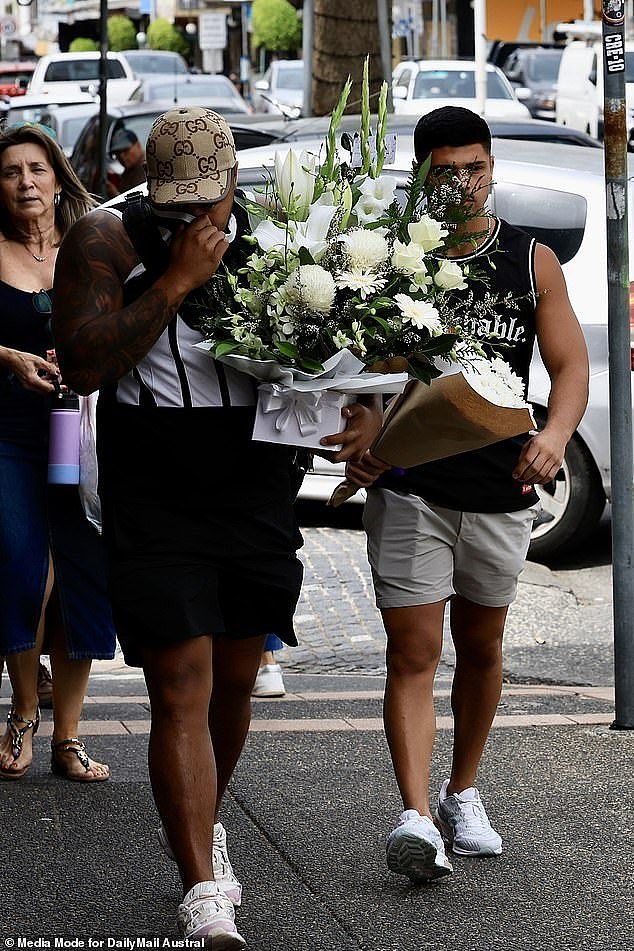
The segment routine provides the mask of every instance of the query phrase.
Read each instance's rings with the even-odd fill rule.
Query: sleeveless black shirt
[[[535,239],[501,220],[497,220],[492,234],[476,251],[464,256],[450,259],[463,267],[472,264],[487,281],[470,281],[468,290],[459,293],[474,293],[473,329],[483,342],[485,350],[495,348],[518,376],[524,380],[526,397],[528,389],[528,376],[535,338],[536,285],[534,267]],[[383,475],[376,486],[413,494],[442,507],[469,512],[507,512],[523,510],[538,500],[533,487],[513,479],[512,474],[528,433],[473,451],[456,455],[405,470],[393,469]],[[477,304],[488,292],[504,295],[510,292],[516,303],[494,318],[477,318]],[[491,332],[495,332],[498,344],[485,341]]]

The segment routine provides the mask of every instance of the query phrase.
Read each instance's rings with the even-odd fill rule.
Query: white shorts
[[[368,557],[372,571],[377,607],[383,609],[429,604],[445,600],[455,594],[480,605],[497,607],[508,606],[516,597],[518,576],[524,566],[533,522],[541,508],[540,502],[524,510],[508,513],[475,513],[458,511],[433,505],[415,495],[377,488],[368,491],[363,520],[368,540]]]

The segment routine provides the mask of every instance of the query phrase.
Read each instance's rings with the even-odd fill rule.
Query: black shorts
[[[291,646],[297,645],[292,619],[300,591],[303,567],[295,552],[302,544],[290,496],[291,452],[285,447],[251,442],[252,414],[236,411],[226,432],[218,434],[220,414],[196,418],[196,427],[188,432],[188,418],[179,413],[179,426],[172,430],[163,414],[152,415],[139,427],[134,410],[117,414],[116,442],[102,439],[100,458],[100,484],[113,616],[126,663],[140,667],[140,648],[158,648],[201,635],[242,638],[274,633]],[[210,464],[205,429],[216,434],[223,449],[217,465]]]

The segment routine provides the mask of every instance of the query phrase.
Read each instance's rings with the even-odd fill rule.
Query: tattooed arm
[[[124,307],[124,281],[139,260],[121,221],[106,211],[95,211],[80,219],[64,239],[57,259],[55,276],[53,328],[57,353],[65,382],[78,393],[87,394],[122,377],[142,359],[160,336],[187,294],[207,280],[215,271],[228,246],[223,231],[217,229],[204,214],[174,236],[170,250],[170,263],[164,274],[134,302]]]

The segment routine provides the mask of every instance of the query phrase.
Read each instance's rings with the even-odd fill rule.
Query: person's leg
[[[262,651],[259,666],[262,667],[266,665],[271,665],[275,663],[275,656],[273,651],[267,651]]]
[[[109,766],[93,761],[79,742],[79,724],[92,662],[88,659],[70,659],[58,597],[54,588],[48,604],[46,615],[47,640],[53,676],[53,719],[54,723],[52,740],[53,758],[56,772],[68,779],[88,782],[103,780],[109,776]],[[74,739],[73,743],[63,742]]]
[[[151,707],[151,725],[148,752],[149,771],[155,802],[181,875],[184,894],[199,882],[210,881],[214,878],[211,861],[211,845],[216,803],[216,769],[208,722],[212,677],[212,645],[210,637],[202,636],[189,639],[155,650],[143,649],[143,666]]]
[[[213,646],[213,664],[214,670],[213,687],[209,712],[209,726],[216,763],[217,783],[216,813],[241,753],[248,733],[251,717],[251,693],[258,669],[264,641],[262,636],[233,640],[225,638],[215,638]]]
[[[32,649],[15,654],[6,655],[6,664],[13,692],[12,708],[16,716],[16,727],[21,730],[26,722],[34,722],[38,712],[37,681],[39,661],[44,635],[46,607],[52,590],[54,578],[52,561],[49,555],[49,565],[40,617],[37,628],[35,644]],[[32,747],[33,731],[29,729],[24,733],[22,741],[22,751],[15,761],[12,750],[13,744],[11,732],[8,728],[0,742],[0,768],[7,769],[20,773],[32,763]]]
[[[502,683],[502,639],[508,607],[489,607],[477,604],[456,595],[450,605],[451,630],[456,652],[456,666],[452,688],[451,702],[454,719],[454,743],[451,774],[446,792],[450,795],[474,786],[477,771],[500,698]]]
[[[422,815],[431,816],[429,797],[429,770],[435,734],[435,714],[433,696],[433,682],[441,651],[443,619],[446,600],[430,604],[382,610],[382,614],[387,636],[387,678],[383,714],[386,735],[397,781],[405,809],[415,809]]]

